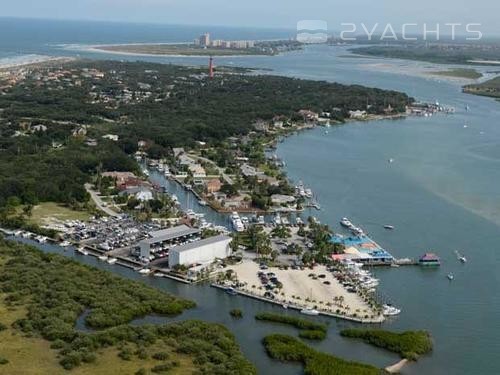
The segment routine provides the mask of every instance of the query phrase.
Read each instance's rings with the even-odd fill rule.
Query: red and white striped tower
[[[210,56],[209,63],[209,78],[212,79],[214,78],[214,73],[213,58],[214,57]]]

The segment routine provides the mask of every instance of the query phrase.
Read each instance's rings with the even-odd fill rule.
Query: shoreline
[[[20,56],[9,58],[0,59],[0,71],[8,70],[18,68],[29,66],[37,66],[49,63],[58,62],[64,63],[71,62],[78,59],[72,57],[58,56],[34,55],[20,55]],[[11,60],[11,63],[2,63],[2,60]]]
[[[85,46],[83,45],[78,48],[69,48],[69,46],[64,47],[64,48],[73,50],[78,51],[94,53],[107,54],[125,56],[150,57],[156,57],[160,58],[162,57],[185,58],[209,58],[210,54],[203,55],[191,54],[179,54],[171,53],[173,54],[166,53],[160,54],[123,51],[116,51],[103,49],[102,47],[124,46],[137,45],[151,45],[149,44],[125,44],[121,45],[95,45]],[[214,58],[227,58],[260,57],[271,57],[281,55],[279,54],[272,55],[266,54],[237,54],[217,55],[213,55]],[[154,45],[158,45],[163,43],[156,43]],[[175,43],[174,45],[179,43]],[[163,44],[168,45],[164,43]]]

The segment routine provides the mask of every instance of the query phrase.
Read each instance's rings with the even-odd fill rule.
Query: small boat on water
[[[305,308],[301,310],[300,309],[300,313],[306,315],[315,316],[319,315],[319,311],[316,310],[311,308]]]
[[[281,306],[285,309],[288,309],[288,304],[284,303],[286,304],[284,304]]]
[[[198,203],[202,206],[207,206],[207,202],[204,200],[199,200],[199,202]]]
[[[234,295],[233,296],[238,294],[236,290],[235,289],[231,287],[227,287],[225,290],[226,293],[230,295]]]
[[[107,263],[110,264],[114,264],[118,261],[116,260],[118,259],[114,258],[111,257],[107,259]]]
[[[151,270],[147,268],[142,268],[144,269],[140,269],[138,272],[143,275],[148,275],[151,271]]]
[[[392,225],[384,225],[384,228],[389,230],[393,230],[396,228]]]
[[[80,255],[85,255],[85,256],[89,255],[88,251],[83,247],[80,247],[76,249],[77,253],[82,254]]]
[[[354,226],[351,221],[347,218],[346,219],[345,217],[341,219],[340,224],[342,226],[348,228],[352,228]]]
[[[156,272],[152,275],[155,277],[160,277],[158,278],[164,277],[164,274],[160,272]]]
[[[243,232],[245,229],[244,225],[238,213],[237,212],[233,212],[230,218],[231,224],[233,229],[237,232]]]
[[[48,241],[47,240],[48,238],[44,236],[38,236],[34,238],[36,239],[35,240],[40,243],[44,243]]]
[[[447,276],[448,280],[452,281],[454,279],[454,275],[451,273],[447,274]]]
[[[392,159],[391,157],[389,160],[388,158],[388,163],[393,163],[394,161],[393,157]]]
[[[71,245],[71,242],[67,241],[64,241],[60,243],[60,246],[63,247],[67,247]]]
[[[467,261],[466,257],[459,252],[457,251],[455,251],[455,255],[456,254],[458,260],[463,263],[466,263]]]
[[[97,258],[101,261],[106,261],[108,260],[108,256],[104,255],[102,255]]]
[[[401,310],[395,307],[390,304],[384,304],[383,307],[383,315],[386,316],[395,316],[400,314],[401,312]]]

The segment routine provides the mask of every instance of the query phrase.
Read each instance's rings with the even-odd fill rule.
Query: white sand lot
[[[276,301],[290,305],[301,307],[313,308],[323,312],[351,316],[355,313],[358,318],[374,321],[379,321],[384,318],[376,315],[369,306],[360,296],[355,293],[349,293],[329,271],[323,266],[317,266],[312,270],[308,268],[303,270],[281,270],[277,268],[270,268],[264,271],[266,273],[273,272],[283,285],[283,287],[279,293],[275,293],[276,297]],[[246,285],[242,290],[259,296],[264,296],[266,290],[262,285],[258,276],[259,268],[258,264],[252,261],[247,260],[240,264],[228,267],[235,272],[239,281]],[[325,278],[319,278],[315,280],[307,275],[313,273],[316,275],[325,275]],[[325,281],[329,281],[330,285],[324,284]]]

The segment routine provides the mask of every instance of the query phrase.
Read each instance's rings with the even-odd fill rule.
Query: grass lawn
[[[114,374],[127,375],[132,375],[143,367],[149,375],[153,373],[149,370],[165,361],[161,361],[150,358],[141,361],[135,357],[130,361],[122,360],[118,355],[118,350],[114,348],[107,348],[98,352],[96,362],[91,364],[83,364],[69,372],[64,370],[59,363],[56,351],[50,348],[50,343],[43,339],[25,337],[15,329],[11,328],[11,324],[18,319],[22,318],[26,313],[25,309],[21,307],[14,309],[7,308],[2,302],[4,296],[0,294],[0,322],[9,327],[5,330],[0,332],[0,357],[8,359],[9,363],[5,365],[0,365],[0,374],[19,375],[37,375],[42,374],[61,375],[70,373],[77,375],[110,375]],[[188,356],[170,352],[161,340],[155,345],[149,348],[151,355],[157,352],[166,352],[170,354],[169,360],[179,360],[180,366],[169,371],[169,374],[187,375],[193,373],[196,369],[191,360]]]
[[[32,215],[29,219],[29,222],[38,225],[42,225],[50,223],[51,219],[56,219],[61,221],[68,220],[74,220],[89,221],[91,214],[86,211],[76,211],[53,202],[45,202],[33,207]],[[20,208],[18,213],[22,213],[22,208]]]

